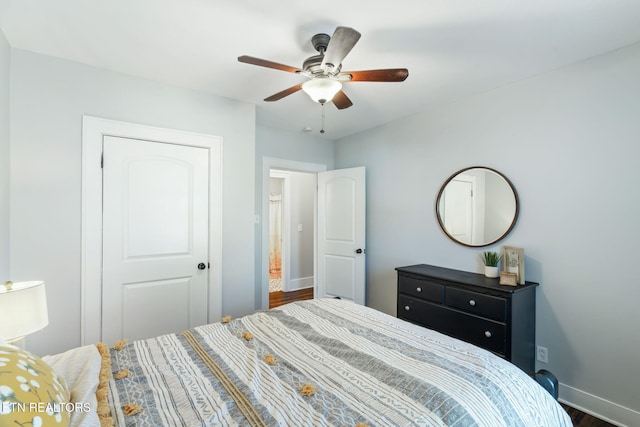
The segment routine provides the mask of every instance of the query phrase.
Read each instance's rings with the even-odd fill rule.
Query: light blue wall
[[[291,240],[291,254],[290,277],[292,281],[292,289],[305,288],[305,281],[314,276],[314,225],[316,198],[317,178],[315,174],[291,172],[291,228],[290,232]]]
[[[317,163],[325,163],[332,168],[334,160],[334,142],[321,137],[314,133],[301,132],[297,133],[284,131],[260,125],[256,125],[256,161],[257,167],[262,167],[262,158],[267,157],[277,158],[302,162]]]
[[[501,171],[514,183],[521,201],[521,214],[514,231],[501,243],[525,248],[527,279],[540,282],[537,297],[537,343],[549,349],[549,365],[539,364],[555,373],[562,384],[561,397],[631,425],[640,425],[640,401],[637,394],[640,381],[640,311],[637,307],[640,296],[636,267],[640,256],[640,190],[640,43],[627,48],[433,110],[337,141],[335,147],[336,168],[363,165],[367,166],[367,304],[388,313],[396,313],[396,266],[426,263],[480,273],[479,250],[453,244],[438,227],[433,209],[440,184],[456,170],[481,164]]]
[[[223,240],[222,302],[225,314],[237,317],[254,311],[254,265],[253,252],[254,238],[255,106],[237,101],[179,88],[24,51],[13,49],[11,68],[11,123],[12,129],[11,152],[11,272],[14,280],[41,279],[47,282],[50,324],[44,331],[28,337],[28,348],[38,354],[59,352],[80,344],[81,186],[81,135],[82,114],[141,124],[221,136],[223,140]]]
[[[10,219],[9,200],[10,196],[10,116],[9,112],[10,98],[10,59],[11,49],[2,31],[0,29],[0,284],[10,279],[9,261],[10,259],[9,253]]]

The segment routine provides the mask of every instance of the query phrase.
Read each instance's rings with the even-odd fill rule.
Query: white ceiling
[[[303,76],[237,62],[238,55],[249,55],[301,68],[304,59],[316,53],[310,43],[311,36],[322,31],[331,35],[336,26],[351,26],[362,33],[361,39],[342,64],[345,71],[386,68],[409,68],[409,78],[403,83],[351,82],[343,89],[355,105],[339,112],[333,105],[326,105],[326,138],[335,139],[468,96],[498,87],[640,41],[640,1],[636,0],[469,0],[319,1],[279,0],[270,2],[263,0],[0,0],[0,27],[13,47],[257,104],[257,123],[297,133],[310,126],[316,133],[320,127],[321,108],[301,91],[273,103],[262,102],[264,98],[303,81]]]

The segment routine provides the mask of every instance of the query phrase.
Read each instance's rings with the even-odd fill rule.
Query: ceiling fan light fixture
[[[325,77],[317,77],[303,83],[302,86],[303,91],[309,95],[312,100],[321,104],[331,101],[336,94],[342,89],[342,83],[333,79]]]

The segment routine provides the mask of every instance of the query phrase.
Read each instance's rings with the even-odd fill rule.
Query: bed
[[[71,425],[155,426],[523,426],[572,426],[569,416],[547,391],[514,365],[480,348],[360,305],[337,299],[318,299],[298,302],[235,319],[229,319],[178,333],[132,342],[119,342],[112,348],[102,347],[102,357],[93,345],[83,349],[94,362],[88,363],[74,361],[75,377],[64,380],[69,383],[85,382],[102,368],[103,385],[82,384],[82,390],[70,393],[83,402],[97,388],[104,405],[98,412],[78,410],[70,414]],[[70,354],[43,358],[58,372],[65,370],[59,366]]]

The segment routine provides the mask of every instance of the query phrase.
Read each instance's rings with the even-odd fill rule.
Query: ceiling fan
[[[349,82],[402,82],[408,77],[408,70],[404,68],[354,71],[342,71],[342,62],[358,41],[361,35],[358,31],[348,27],[337,27],[332,36],[322,33],[314,35],[310,41],[319,54],[306,58],[301,69],[267,60],[244,55],[237,58],[239,62],[261,66],[307,76],[309,80],[279,92],[264,99],[266,102],[276,101],[301,90],[308,94],[314,101],[323,104],[332,101],[338,109],[343,109],[353,106],[352,102],[342,90],[342,84]]]

